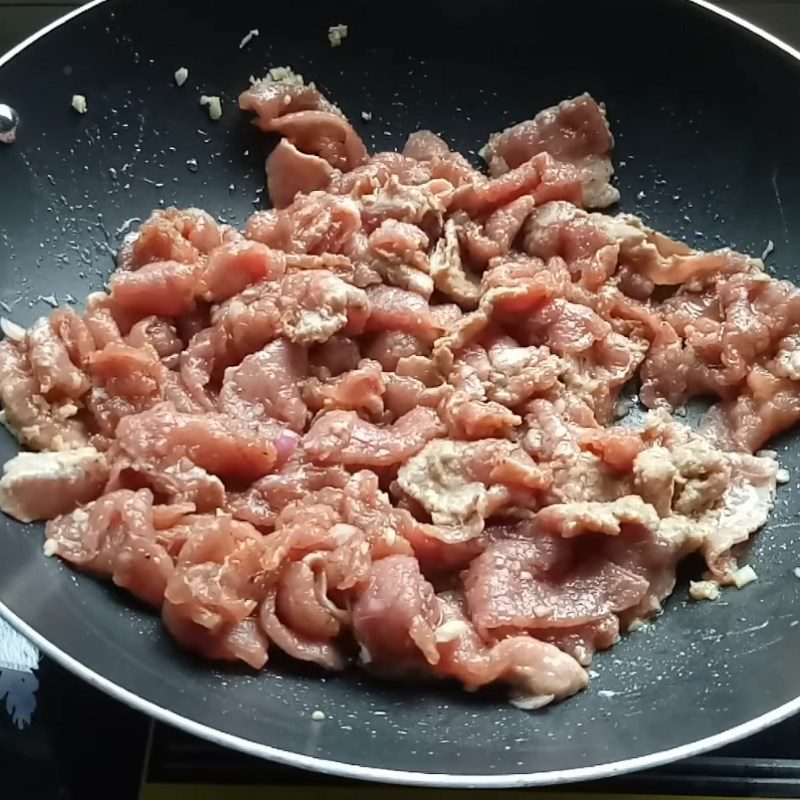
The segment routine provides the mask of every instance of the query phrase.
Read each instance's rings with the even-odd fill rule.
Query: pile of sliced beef
[[[26,450],[6,464],[0,495],[3,510],[24,522],[47,519],[45,552],[125,588],[157,610],[180,645],[203,656],[263,667],[272,648],[332,670],[354,663],[379,675],[453,677],[469,689],[503,681],[520,707],[535,708],[583,689],[594,652],[612,646],[629,626],[654,617],[674,587],[676,563],[695,550],[705,557],[708,581],[735,583],[738,566],[731,549],[763,525],[773,502],[778,468],[770,454],[755,455],[769,438],[800,420],[800,290],[766,275],[760,262],[729,250],[701,253],[652,231],[634,216],[597,213],[619,199],[610,183],[612,139],[603,107],[583,94],[489,138],[484,175],[429,130],[411,134],[403,152],[371,155],[340,110],[289,70],[278,70],[243,93],[240,102],[261,129],[283,136],[266,163],[272,210],[256,212],[240,232],[198,209],[156,211],[124,245],[106,292],[91,295],[82,314],[66,306],[25,330],[5,320],[0,354],[0,393],[5,423]],[[621,423],[620,390],[638,376],[647,416],[639,428]],[[698,431],[675,420],[671,413],[699,394],[719,400]]]

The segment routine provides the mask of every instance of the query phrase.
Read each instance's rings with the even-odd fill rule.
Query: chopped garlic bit
[[[180,87],[184,85],[188,78],[189,73],[187,68],[183,67],[179,67],[174,74],[175,83]]]
[[[363,643],[359,643],[359,659],[360,663],[365,665],[371,663],[372,659],[372,655],[368,649]]]
[[[200,98],[200,105],[207,106],[209,117],[215,121],[220,119],[222,115],[222,108],[220,98],[217,96],[212,96],[202,95]]]
[[[789,472],[784,468],[779,468],[776,474],[776,482],[779,484],[784,484],[788,482],[790,478]]]
[[[50,557],[54,556],[57,552],[58,546],[55,540],[50,539],[46,539],[44,543],[43,548],[44,555]]]
[[[326,714],[322,711],[317,709],[313,712],[311,716],[312,720],[317,721],[322,721],[326,719]]]
[[[555,699],[555,695],[549,695],[519,696],[512,696],[509,701],[511,705],[522,710],[529,711],[537,710],[549,704]]]
[[[24,340],[26,333],[25,328],[10,320],[4,317],[0,317],[0,327],[5,337],[14,341],[20,341]]]
[[[767,243],[761,255],[761,260],[764,260],[774,251],[775,247],[774,242],[770,239]]]
[[[362,111],[361,112],[361,116],[363,120],[368,122],[372,120],[373,117],[372,112]]]
[[[253,38],[260,35],[259,29],[252,29],[244,36],[239,45],[239,49],[242,49],[248,45]]]
[[[751,566],[747,565],[736,570],[733,574],[733,581],[737,588],[740,589],[758,579],[758,577],[754,569]]]
[[[268,83],[280,84],[288,86],[293,86],[301,88],[306,84],[302,75],[293,71],[291,67],[285,67],[276,67],[269,69],[266,76],[262,79]]]
[[[348,25],[339,24],[338,25],[330,26],[328,30],[328,38],[332,47],[338,47],[348,35]]]
[[[800,566],[794,568],[793,573],[796,578],[800,579]]]
[[[88,105],[85,96],[76,94],[72,96],[71,104],[72,108],[79,114],[86,114],[88,110]]]
[[[471,627],[463,620],[452,619],[454,620],[449,620],[438,627],[435,631],[435,641],[438,643],[446,643],[452,641],[469,632]]]
[[[79,410],[77,406],[71,403],[66,403],[54,409],[57,416],[63,419],[68,419],[77,415]]]
[[[700,581],[690,581],[689,593],[691,598],[696,601],[705,600],[714,601],[720,597],[720,587],[717,582],[710,580],[702,580]]]

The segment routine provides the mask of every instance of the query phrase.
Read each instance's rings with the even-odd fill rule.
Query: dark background
[[[81,4],[64,0],[60,2],[38,2],[38,0],[0,0],[0,55],[43,26]],[[768,30],[796,47],[800,47],[800,0],[721,0],[717,5],[728,9]]]

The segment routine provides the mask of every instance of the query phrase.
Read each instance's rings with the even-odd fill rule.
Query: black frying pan
[[[236,110],[234,100],[249,78],[270,66],[289,65],[313,79],[345,110],[374,149],[398,149],[408,133],[422,126],[440,130],[458,150],[475,152],[490,133],[583,89],[606,101],[617,140],[616,159],[623,209],[639,213],[659,228],[709,248],[724,242],[759,255],[771,239],[776,247],[768,263],[777,275],[800,280],[797,264],[800,241],[800,54],[688,0],[564,2],[407,0],[393,7],[353,2],[255,3],[248,0],[131,1],[94,5],[23,48],[0,67],[0,100],[16,107],[22,119],[17,144],[0,147],[0,298],[22,325],[51,310],[47,300],[81,297],[102,284],[127,223],[161,204],[199,205],[239,225],[261,201],[264,156],[270,144]],[[799,440],[791,435],[778,443],[782,461],[794,475],[749,557],[761,580],[714,603],[687,604],[680,586],[659,621],[598,658],[589,690],[536,714],[517,711],[492,694],[470,695],[447,686],[390,686],[349,674],[333,677],[274,663],[261,675],[213,668],[181,654],[166,636],[159,621],[113,590],[41,556],[42,528],[0,519],[0,596],[3,614],[59,662],[126,703],[198,735],[266,758],[353,777],[420,784],[503,786],[578,780],[651,766],[717,746],[752,733],[800,709],[800,581],[792,575],[800,560]],[[225,117],[214,124],[197,102],[201,93],[222,95]],[[351,34],[340,48],[329,48],[327,27],[348,22]],[[90,113],[80,117],[68,107],[74,92],[87,96]],[[189,82],[179,90],[172,81],[178,66],[189,67]],[[12,457],[17,445],[2,435],[0,459]],[[262,33],[242,51],[237,45],[251,27]],[[311,721],[314,709],[325,711],[325,722]],[[361,110],[372,112],[373,122],[361,123]]]

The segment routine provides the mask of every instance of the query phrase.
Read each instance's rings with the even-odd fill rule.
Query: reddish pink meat
[[[133,272],[117,272],[109,282],[112,306],[126,313],[142,317],[151,315],[170,317],[177,317],[193,310],[196,280],[195,270],[190,266],[174,261],[151,262]]]
[[[368,656],[368,663],[394,673],[413,666],[421,657],[430,664],[437,664],[439,657],[434,632],[442,617],[433,588],[421,575],[417,561],[410,556],[390,556],[374,563],[371,569],[367,586],[354,605],[352,613],[353,634]]]
[[[110,493],[86,506],[49,522],[46,527],[47,552],[58,555],[83,570],[109,578],[151,605],[161,606],[166,586],[173,573],[173,563],[166,551],[157,541],[153,524],[152,494],[146,489],[136,492],[122,491]]]
[[[623,568],[598,558],[575,559],[575,552],[560,539],[549,538],[541,534],[536,539],[494,543],[471,563],[464,580],[470,615],[479,630],[486,631],[497,629],[534,630],[553,627],[571,627],[596,621],[637,604],[647,590],[648,582]]]
[[[120,251],[118,258],[118,269],[123,270],[135,270],[147,264],[155,262],[175,261],[187,264],[195,264],[201,255],[220,245],[223,241],[222,232],[212,217],[206,212],[199,209],[171,209],[157,210],[151,216],[141,227],[138,233]]]
[[[303,451],[316,463],[381,467],[401,463],[422,449],[426,442],[444,433],[444,429],[435,411],[420,407],[410,411],[390,426],[385,427],[364,421],[354,411],[331,411],[317,418],[303,439]]]
[[[267,158],[266,165],[268,192],[273,206],[279,210],[290,205],[298,194],[309,194],[314,191],[325,189],[329,183],[334,170],[327,160],[316,155],[302,152],[289,141],[283,138]]]
[[[483,640],[473,626],[466,611],[463,598],[454,592],[437,596],[443,615],[440,637],[446,640],[439,645],[440,660],[435,669],[439,675],[458,678],[468,690],[501,680],[511,686],[513,699],[524,708],[538,708],[554,700],[570,696],[586,686],[589,677],[575,660],[552,645],[529,636],[514,635],[492,644]]]
[[[312,85],[303,84],[302,79],[295,81],[275,80],[268,76],[256,82],[239,95],[239,107],[244,111],[250,111],[256,115],[253,121],[262,131],[269,131],[272,122],[282,115],[308,110],[316,110],[335,111],[335,107]]]
[[[326,161],[334,168],[345,172],[366,163],[368,156],[365,146],[358,135],[346,119],[339,114],[328,111],[306,110],[282,115],[272,120],[268,125],[268,129],[282,134],[301,152],[318,155]]]
[[[426,341],[433,340],[442,329],[432,317],[430,307],[424,299],[412,292],[389,286],[369,287],[366,292],[370,306],[370,314],[366,326],[366,331],[402,331],[413,334]]]
[[[197,292],[203,299],[213,302],[223,301],[241,292],[248,286],[263,280],[273,281],[282,277],[287,266],[283,252],[274,251],[258,242],[242,240],[215,248],[209,255],[208,260],[199,273]]]
[[[246,357],[239,366],[227,368],[219,399],[219,410],[233,419],[261,422],[273,419],[285,423],[291,429],[299,432],[303,430],[308,416],[308,411],[302,397],[301,386],[308,373],[307,357],[304,348],[282,339],[277,339],[258,352]]]

